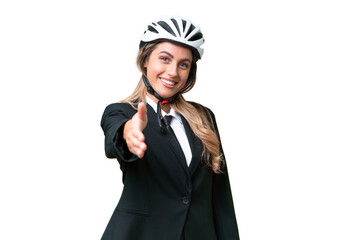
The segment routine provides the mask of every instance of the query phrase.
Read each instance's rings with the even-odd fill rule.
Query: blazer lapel
[[[149,104],[147,104],[148,116],[148,125],[156,132],[164,137],[164,141],[169,147],[173,152],[177,159],[179,163],[188,175],[190,176],[189,168],[187,165],[185,156],[182,150],[177,141],[172,135],[166,128],[161,129],[159,125],[157,113],[154,110]]]
[[[196,170],[198,166],[201,161],[202,149],[203,149],[201,141],[195,134],[192,130],[190,126],[186,120],[182,115],[182,120],[191,149],[192,153],[192,159],[189,167],[188,167],[190,171],[190,175],[192,176]]]

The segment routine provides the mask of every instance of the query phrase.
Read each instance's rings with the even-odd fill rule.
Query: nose
[[[172,77],[176,77],[178,74],[178,65],[175,63],[170,63],[172,64],[168,64],[167,70],[167,74]]]

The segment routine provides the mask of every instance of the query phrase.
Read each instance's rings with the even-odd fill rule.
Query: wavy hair
[[[193,59],[189,75],[182,92],[178,97],[176,102],[171,104],[172,108],[184,117],[197,137],[201,140],[203,147],[202,158],[201,158],[204,163],[212,168],[213,172],[218,173],[222,172],[221,169],[225,162],[222,154],[220,150],[220,141],[209,111],[208,109],[196,103],[186,101],[182,95],[182,94],[191,90],[195,84],[196,80],[196,62],[198,59],[193,51]],[[134,109],[137,109],[137,103],[142,102],[146,102],[146,96],[147,90],[141,78],[133,93],[123,101],[131,104]],[[151,43],[142,47],[139,51],[137,58],[137,65],[141,72],[146,76],[146,68],[143,66],[158,43]]]

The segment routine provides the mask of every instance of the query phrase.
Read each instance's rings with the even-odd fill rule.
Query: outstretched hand
[[[148,119],[147,118],[147,111],[146,107],[144,103],[139,103],[138,108],[138,112],[133,116],[131,120],[127,121],[124,126],[123,137],[126,142],[127,145],[130,152],[136,155],[140,158],[142,158],[147,148],[146,144],[145,143],[145,137],[142,131],[146,127]]]

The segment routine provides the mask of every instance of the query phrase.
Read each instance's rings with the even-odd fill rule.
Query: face
[[[172,43],[168,42],[163,42],[156,45],[149,58],[145,63],[145,67],[147,68],[147,77],[150,83],[153,88],[158,94],[164,98],[169,98],[173,96],[183,88],[188,78],[190,71],[192,60],[192,53],[190,49],[176,45]],[[148,96],[153,98],[152,94]]]

